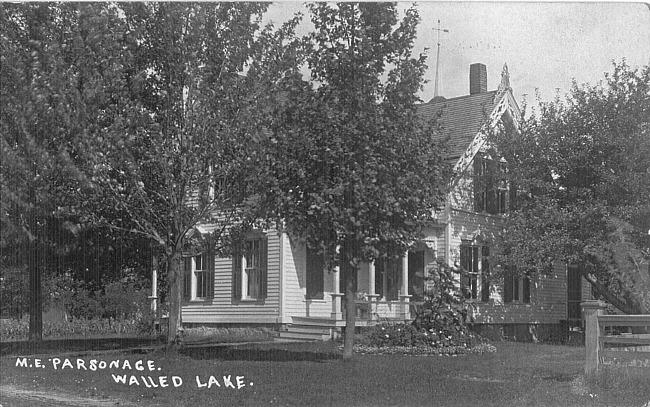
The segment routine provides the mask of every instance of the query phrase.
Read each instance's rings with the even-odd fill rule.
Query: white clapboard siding
[[[484,303],[477,301],[472,304],[471,311],[476,323],[558,323],[566,318],[566,267],[558,262],[552,276],[535,278],[531,282],[531,303],[503,303],[501,295],[502,285],[498,284],[491,294],[491,301]],[[478,244],[488,244],[494,240],[501,227],[501,220],[498,216],[486,214],[478,214],[471,211],[452,209],[451,240],[450,242],[452,261],[460,261],[460,246],[463,240],[474,241]]]
[[[191,301],[183,304],[183,323],[210,324],[234,323],[270,324],[279,322],[280,312],[280,239],[278,233],[271,230],[267,235],[268,239],[268,251],[267,270],[268,286],[267,298],[257,301],[234,301],[232,295],[232,258],[215,258],[215,275],[214,298],[203,301]]]
[[[298,242],[293,242],[287,237],[284,244],[284,278],[285,292],[283,297],[284,301],[283,313],[285,318],[298,317],[307,317],[330,318],[332,310],[332,299],[331,294],[333,287],[333,277],[332,273],[324,272],[324,296],[322,300],[318,299],[306,299],[306,247],[304,243]]]

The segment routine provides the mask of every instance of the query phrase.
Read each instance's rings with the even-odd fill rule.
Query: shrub
[[[0,297],[3,301],[0,301],[0,318],[19,318],[24,314],[29,312],[29,297],[24,294],[29,292],[28,281],[28,274],[26,268],[16,267],[6,267],[2,266],[0,269]]]
[[[62,337],[89,336],[118,335],[139,335],[138,326],[138,321],[134,319],[126,320],[103,319],[95,320],[86,320],[74,319],[70,321],[52,322],[45,322],[43,325],[43,337]],[[27,338],[29,333],[29,325],[28,320],[3,319],[0,322],[0,340],[21,340]]]
[[[424,301],[422,306],[418,309],[413,323],[415,327],[447,337],[451,337],[460,340],[471,335],[466,324],[469,304],[465,301],[465,297],[458,290],[459,283],[454,277],[454,271],[440,259],[436,266],[428,270],[424,277],[427,287],[424,293]]]

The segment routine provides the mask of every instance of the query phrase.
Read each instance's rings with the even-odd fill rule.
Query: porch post
[[[402,305],[402,317],[405,321],[410,319],[410,315],[409,300],[411,296],[408,293],[408,250],[402,257],[402,275],[401,282],[402,280],[400,298]]]
[[[332,274],[333,278],[333,291],[330,295],[332,296],[332,311],[331,315],[332,319],[337,320],[342,320],[341,300],[344,294],[340,293],[340,270],[339,266],[336,266]]]
[[[376,276],[375,264],[373,260],[373,262],[369,263],[369,270],[368,274],[369,282],[368,295],[367,295],[370,308],[370,320],[374,320],[378,318],[377,302],[380,295],[376,294],[375,278]]]

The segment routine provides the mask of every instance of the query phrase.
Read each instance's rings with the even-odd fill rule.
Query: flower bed
[[[455,356],[467,354],[475,354],[492,353],[496,352],[496,347],[486,343],[482,343],[473,347],[459,346],[432,347],[428,346],[383,346],[379,347],[363,345],[355,345],[354,349],[355,353],[366,354],[391,355],[433,356]]]

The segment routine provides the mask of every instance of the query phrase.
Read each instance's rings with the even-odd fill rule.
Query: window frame
[[[491,297],[489,279],[489,245],[472,244],[470,240],[463,240],[460,247],[460,264],[461,268],[460,285],[460,291],[466,301],[475,302],[488,303]]]
[[[509,170],[507,162],[493,159],[482,153],[477,153],[474,159],[474,171],[473,175],[474,191],[474,212],[481,213],[488,213],[494,215],[499,215],[507,213],[510,209],[512,205],[512,201],[515,192],[507,176]]]
[[[392,259],[387,259],[383,258],[375,261],[375,294],[380,296],[376,300],[383,300],[387,302],[394,301],[399,301],[402,273],[402,258]]]
[[[212,252],[208,251],[195,255],[182,257],[183,287],[183,301],[204,301],[214,297],[214,256]],[[196,260],[199,259],[201,264],[200,268],[196,265],[200,262]]]
[[[504,304],[531,304],[531,280],[529,276],[520,276],[510,268],[504,275],[503,294],[503,300]]]
[[[263,300],[267,297],[268,275],[268,240],[266,236],[259,235],[259,236],[248,237],[243,241],[240,249],[236,251],[233,257],[232,274],[232,296],[234,301],[258,301]],[[251,274],[257,274],[257,287],[252,286]],[[254,287],[256,292],[252,292]],[[249,267],[252,263],[253,267]]]

